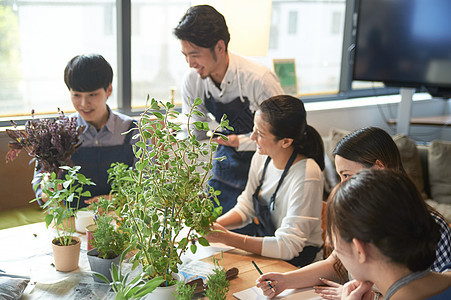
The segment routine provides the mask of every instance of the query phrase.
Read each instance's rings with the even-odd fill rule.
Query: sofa
[[[451,223],[451,142],[437,140],[433,141],[427,145],[418,145],[406,135],[396,135],[392,137],[399,149],[404,168],[421,193],[426,202],[442,214],[449,223]],[[336,128],[332,128],[328,136],[323,137],[325,152],[326,167],[324,172],[326,180],[326,191],[328,191],[339,182],[339,177],[335,170],[334,159],[332,153],[338,141],[351,131]]]

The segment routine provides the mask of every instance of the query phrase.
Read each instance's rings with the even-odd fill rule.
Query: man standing
[[[223,115],[226,115],[230,125],[234,128],[234,132],[224,132],[228,137],[228,142],[218,137],[214,140],[220,144],[216,153],[216,157],[227,156],[224,161],[215,161],[213,167],[213,178],[209,181],[209,185],[223,193],[218,197],[224,213],[235,206],[237,198],[245,188],[251,159],[255,151],[255,143],[249,138],[253,128],[253,116],[260,103],[272,96],[284,93],[277,76],[267,68],[228,51],[230,36],[224,17],[214,8],[208,5],[199,5],[190,7],[174,30],[175,36],[180,40],[182,52],[191,69],[185,74],[181,90],[183,102],[182,111],[186,114],[195,98],[201,98],[204,102],[198,107],[207,117],[203,120],[195,115],[197,121],[206,121],[210,118],[215,119],[219,123]]]

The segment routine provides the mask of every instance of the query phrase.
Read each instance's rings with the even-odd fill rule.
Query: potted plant
[[[120,256],[127,247],[129,235],[128,232],[118,229],[115,222],[116,217],[114,213],[113,214],[109,213],[112,207],[112,203],[110,200],[102,198],[97,202],[92,204],[95,216],[95,222],[96,228],[92,234],[94,239],[90,242],[94,248],[87,252],[89,263],[93,272],[102,273],[110,282],[112,279],[110,273],[111,264],[119,265]],[[94,275],[94,280],[98,282],[104,282],[98,277]]]
[[[13,139],[9,144],[9,150],[6,156],[6,162],[13,161],[23,149],[33,158],[30,162],[37,160],[37,170],[44,173],[49,173],[54,172],[59,175],[60,170],[60,166],[72,165],[70,158],[73,153],[81,144],[79,136],[84,130],[84,126],[77,126],[76,117],[72,118],[65,116],[63,112],[58,109],[58,117],[51,119],[34,119],[34,110],[32,110],[32,119],[25,124],[24,130],[14,129],[15,130],[7,129],[6,131],[9,137]],[[12,125],[17,129],[17,125],[11,120]]]
[[[121,213],[123,225],[129,228],[131,233],[130,246],[134,251],[130,261],[134,268],[142,266],[142,277],[150,279],[160,277],[164,278],[164,286],[174,285],[173,274],[178,273],[178,266],[181,262],[180,256],[189,249],[195,253],[197,246],[191,240],[196,240],[202,245],[208,245],[208,241],[203,236],[208,233],[211,225],[221,213],[222,207],[214,207],[212,200],[219,204],[216,196],[220,193],[207,185],[217,144],[212,142],[212,138],[207,142],[198,142],[191,129],[184,138],[178,138],[178,134],[181,130],[181,125],[173,122],[171,118],[177,118],[179,114],[171,103],[164,103],[153,99],[139,119],[137,136],[139,140],[134,147],[134,152],[138,160],[133,170],[129,168],[127,176],[115,177],[118,181],[131,183],[121,191],[126,200]],[[204,115],[196,109],[202,100],[197,98],[187,116],[187,128],[194,126],[199,130],[209,131],[207,122],[191,122],[192,115]],[[221,128],[231,129],[225,116],[214,132]],[[149,145],[151,140],[155,141],[151,149]],[[207,159],[200,160],[201,156]]]
[[[204,282],[204,278],[200,277],[186,283],[182,282],[177,282],[177,287],[175,296],[177,300],[188,300],[193,298],[196,293],[196,298],[199,298],[201,293],[209,299],[220,300],[226,299],[227,294],[229,290],[230,284],[229,279],[230,279],[238,275],[238,268],[232,268],[227,271],[219,263],[217,258],[213,256],[213,262],[214,268],[210,274],[206,277],[206,283]],[[223,262],[223,253],[221,250],[220,258]]]
[[[46,226],[54,225],[56,232],[56,236],[52,243],[56,270],[63,271],[72,271],[78,267],[78,263],[80,248],[80,239],[73,236],[75,229],[73,220],[78,210],[78,204],[81,197],[90,197],[90,191],[83,191],[84,185],[95,185],[92,181],[79,172],[80,166],[70,167],[61,165],[60,169],[65,172],[63,178],[58,178],[56,173],[52,172],[47,180],[43,180],[41,185],[43,194],[46,198],[46,202],[41,206],[46,214],[45,219]],[[31,201],[42,200],[41,196]],[[70,205],[75,201],[77,205]],[[40,177],[45,175],[41,172]]]
[[[111,281],[105,276],[102,274],[94,272],[94,275],[106,283],[109,284],[116,295],[115,300],[140,299],[154,290],[165,280],[161,277],[156,277],[149,280],[148,278],[144,278],[143,275],[137,276],[131,280],[129,277],[130,273],[123,274],[122,269],[122,262],[123,262],[125,253],[122,253],[119,262],[119,267],[112,263],[110,271],[110,276],[113,280]]]
[[[230,283],[227,279],[226,271],[219,264],[218,260],[214,257],[213,260],[215,267],[213,270],[214,273],[208,276],[206,285],[206,289],[205,294],[209,299],[214,300],[225,300],[230,287]],[[222,258],[222,251],[221,253],[221,260]]]
[[[196,293],[203,293],[208,299],[217,300],[225,300],[230,287],[229,276],[236,276],[237,273],[233,272],[232,274],[232,269],[226,272],[215,257],[213,257],[213,263],[215,267],[212,274],[208,275],[206,281],[206,285],[201,277],[195,280],[185,284],[184,282],[177,282],[176,292],[174,295],[177,300],[188,300],[192,299]],[[221,260],[223,259],[223,255],[221,251]],[[199,294],[197,298],[200,296]]]

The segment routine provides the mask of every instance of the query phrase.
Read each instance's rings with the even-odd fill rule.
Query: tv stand
[[[396,133],[408,135],[409,133],[410,125],[423,126],[432,126],[447,127],[451,127],[451,115],[411,118],[412,105],[413,101],[412,100],[415,89],[413,88],[401,88],[400,90],[401,100],[398,107],[398,115],[397,119],[389,119],[387,122],[388,125],[396,125]]]
[[[397,125],[396,134],[402,134],[409,135],[410,120],[411,122],[412,101],[413,95],[415,91],[415,88],[401,88],[400,91],[401,96],[401,100],[398,107],[398,112]]]

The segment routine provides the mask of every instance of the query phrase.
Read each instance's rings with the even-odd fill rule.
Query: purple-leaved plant
[[[34,119],[34,110],[32,110],[32,119],[26,122],[24,130],[15,129],[13,130],[7,129],[7,134],[14,140],[9,142],[9,150],[6,156],[6,162],[13,161],[23,148],[32,158],[31,162],[37,160],[37,167],[43,172],[54,172],[58,175],[60,166],[72,166],[71,155],[81,144],[79,136],[84,130],[83,126],[77,126],[76,117],[71,118],[64,115],[64,112],[58,109],[58,117],[51,119]],[[14,121],[11,121],[14,127],[17,127]]]

